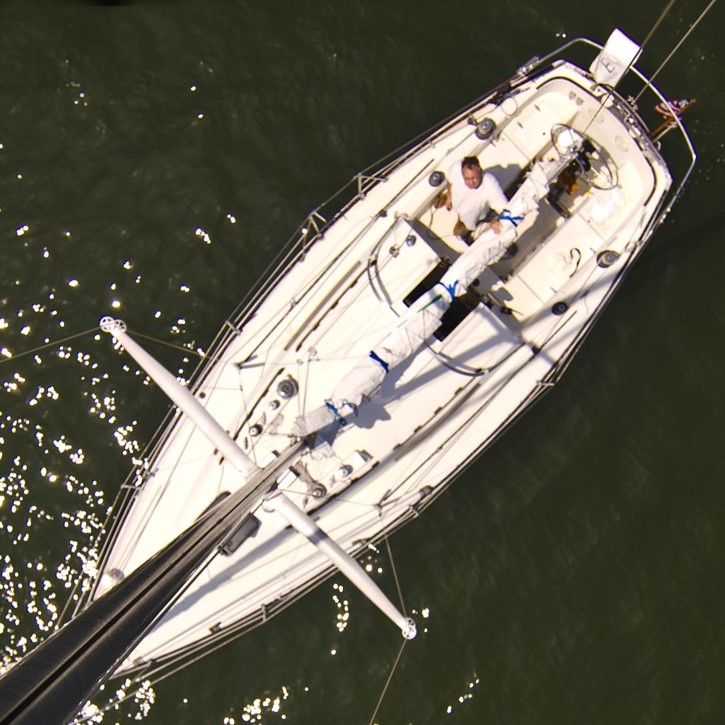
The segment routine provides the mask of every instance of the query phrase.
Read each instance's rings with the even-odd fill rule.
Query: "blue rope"
[[[438,282],[437,284],[443,287],[448,293],[451,298],[455,297],[455,292],[458,286],[458,280],[455,280],[452,284],[448,285],[442,282]]]
[[[336,420],[342,425],[346,425],[346,420],[342,416],[338,410],[333,404],[330,400],[325,400],[325,404],[328,409],[334,414]]]
[[[387,375],[389,371],[389,364],[384,360],[377,355],[374,351],[369,351],[369,357],[376,362],[381,365]]]
[[[519,215],[512,215],[510,211],[505,208],[498,216],[498,220],[508,221],[512,223],[514,227],[518,226],[518,223],[522,221],[524,217]]]
[[[341,426],[345,426],[347,424],[347,420],[343,416],[343,415],[334,405],[330,400],[325,400],[325,406],[334,414],[335,418]],[[357,416],[358,407],[353,404],[347,401],[343,401],[344,405],[350,408],[350,412],[351,412],[353,416]]]

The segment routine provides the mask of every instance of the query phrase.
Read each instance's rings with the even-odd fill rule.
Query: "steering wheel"
[[[583,133],[566,124],[555,124],[551,130],[552,144],[560,156],[575,150],[574,159],[580,167],[584,180],[592,187],[602,190],[610,190],[617,186],[618,180],[618,172],[616,164],[610,155],[604,149]]]

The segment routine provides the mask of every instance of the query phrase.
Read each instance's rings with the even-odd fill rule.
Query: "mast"
[[[141,367],[210,440],[221,451],[234,463],[243,475],[250,475],[261,471],[239,447],[236,442],[186,388],[154,358],[128,335],[124,321],[104,317],[100,323],[102,329],[110,334],[119,342]],[[267,510],[278,512],[300,533],[312,543],[374,604],[392,621],[398,626],[406,639],[414,638],[416,630],[413,621],[401,614],[373,580],[365,573],[364,569],[309,517],[281,492],[275,491],[264,499],[264,506]]]

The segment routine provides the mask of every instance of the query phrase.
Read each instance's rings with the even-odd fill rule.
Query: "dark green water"
[[[49,631],[116,491],[167,409],[167,403],[94,328],[104,313],[124,318],[132,330],[187,349],[203,348],[305,215],[357,172],[477,97],[527,60],[579,34],[603,41],[615,25],[642,41],[666,3],[583,4],[514,0],[506,6],[472,1],[306,2],[215,0],[204,3],[136,3],[124,8],[14,2],[0,4],[0,233],[4,255],[0,271],[0,582],[3,598],[0,632],[4,665],[14,661]],[[378,714],[377,723],[635,724],[725,723],[725,479],[720,462],[725,389],[721,368],[725,331],[723,159],[722,7],[716,6],[657,79],[673,97],[698,97],[687,121],[699,154],[699,167],[685,194],[560,384],[428,511],[390,541],[407,608],[416,612],[422,634],[406,647]],[[399,637],[373,608],[336,578],[263,627],[154,687],[154,697],[125,703],[102,722],[201,723],[369,723],[400,646]],[[656,69],[705,5],[679,2],[653,36],[639,65],[646,73]],[[189,375],[196,364],[193,353],[150,342],[148,347],[179,375]],[[387,555],[381,551],[382,585],[393,587]],[[350,614],[341,632],[338,614]]]

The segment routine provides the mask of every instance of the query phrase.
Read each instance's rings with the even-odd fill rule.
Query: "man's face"
[[[468,188],[474,189],[480,186],[482,179],[482,172],[480,168],[472,167],[466,167],[462,169],[462,173],[465,183]]]

